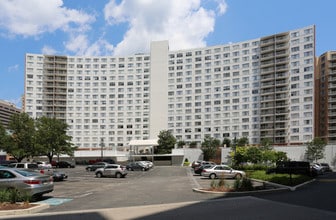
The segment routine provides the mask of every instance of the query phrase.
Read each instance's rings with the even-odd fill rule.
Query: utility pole
[[[102,138],[100,139],[101,143],[100,141],[101,151],[101,159],[103,162],[103,149],[105,145],[104,142],[104,138]]]

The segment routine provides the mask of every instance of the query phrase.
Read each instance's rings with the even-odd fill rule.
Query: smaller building
[[[21,113],[21,109],[17,108],[14,104],[3,100],[0,100],[0,121],[2,125],[6,128],[8,127],[9,122],[12,115],[16,114]]]

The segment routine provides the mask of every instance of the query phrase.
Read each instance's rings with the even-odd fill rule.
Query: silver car
[[[40,174],[39,172],[30,171],[30,170],[10,168],[0,168],[0,189],[16,189],[23,193],[26,193],[31,196],[37,198],[42,196],[42,195],[53,191],[54,187],[53,179],[51,176],[47,175]]]
[[[240,178],[246,175],[244,171],[235,170],[230,167],[226,165],[216,165],[206,169],[203,169],[201,175],[205,177],[207,177],[211,179],[220,178]]]
[[[103,177],[114,177],[119,178],[124,177],[127,175],[127,171],[126,167],[123,166],[118,164],[110,164],[102,168],[98,168],[95,172],[96,177],[100,178]]]

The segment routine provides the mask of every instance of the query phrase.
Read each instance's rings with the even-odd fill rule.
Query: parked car
[[[108,165],[102,168],[98,168],[95,172],[96,177],[100,178],[103,177],[111,177],[122,178],[126,176],[127,174],[126,166],[125,168],[124,166],[117,164],[108,164]]]
[[[42,169],[40,168],[47,168],[51,169],[52,167],[52,165],[48,162],[42,161],[38,161],[36,162],[38,166],[38,168]]]
[[[315,163],[318,165],[322,167],[324,173],[325,172],[332,172],[332,170],[328,163]]]
[[[148,166],[144,165],[145,164],[138,162],[140,161],[135,161],[137,162],[131,162],[126,165],[126,169],[129,170],[134,171],[138,170],[143,171],[147,171],[149,169]]]
[[[153,162],[151,161],[138,161],[141,162],[147,166],[148,166],[149,169],[153,168],[154,166]]]
[[[23,193],[26,193],[31,196],[37,198],[42,196],[42,195],[53,191],[54,187],[53,180],[52,176],[40,174],[39,172],[36,172],[25,169],[5,168],[0,168],[0,189],[16,189]]]
[[[198,161],[193,161],[191,165],[191,166],[194,170],[194,168],[200,166],[202,161],[203,160],[196,160]]]
[[[67,179],[68,177],[68,176],[65,172],[57,170],[53,170],[52,175],[54,181],[63,181]]]
[[[275,168],[271,168],[266,171],[267,174],[274,173],[278,173],[297,174],[310,175],[314,175],[314,172],[312,172],[312,169],[309,162],[301,161],[283,161],[277,163]]]
[[[315,163],[311,165],[311,173],[314,175],[320,175],[324,174],[324,170],[321,164],[317,163]]]
[[[12,163],[7,166],[10,168],[17,168],[24,169],[39,170],[38,164],[36,163],[24,162],[21,162],[17,163]]]
[[[202,172],[202,176],[207,177],[211,179],[220,178],[241,178],[247,175],[245,173],[244,171],[235,170],[230,167],[226,165],[216,165],[214,166],[209,167],[211,168],[203,169]]]
[[[200,175],[201,175],[201,174],[204,168],[205,169],[209,168],[215,165],[209,164],[205,164],[207,165],[202,165],[198,167],[195,167],[194,169],[194,173]]]
[[[104,162],[96,162],[96,163],[89,165],[85,168],[87,172],[88,171],[95,171],[99,168],[107,167],[106,166],[110,163]]]
[[[75,168],[75,164],[67,161],[59,161],[56,163],[56,167],[59,168]]]
[[[195,168],[199,167],[203,165],[209,165],[207,164],[211,165],[215,165],[217,164],[211,161],[198,161],[193,164],[195,165],[192,165],[192,167],[195,171]]]

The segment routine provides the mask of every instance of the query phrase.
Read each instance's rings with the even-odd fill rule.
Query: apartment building
[[[21,109],[17,108],[15,104],[2,100],[0,100],[0,124],[6,128],[7,128],[11,117],[13,114],[17,114],[21,112]]]
[[[169,130],[179,140],[201,143],[207,135],[220,140],[247,137],[250,144],[259,144],[262,138],[269,138],[275,145],[293,145],[305,143],[314,137],[314,89],[315,27],[309,26],[303,28],[247,41],[207,47],[175,51],[169,51],[168,41],[151,42],[150,54],[138,54],[122,57],[105,56],[101,57],[62,56],[36,54],[26,54],[25,83],[25,112],[34,117],[46,116],[59,118],[67,122],[70,127],[68,134],[73,136],[73,143],[81,149],[94,149],[99,147],[100,140],[103,139],[108,148],[114,149],[126,147],[131,140],[155,139],[161,130]]]
[[[316,85],[317,88],[315,93],[316,95],[316,117],[315,115],[316,123],[316,135],[324,139],[327,143],[332,144],[336,144],[336,51],[328,51],[320,56],[317,60]]]

